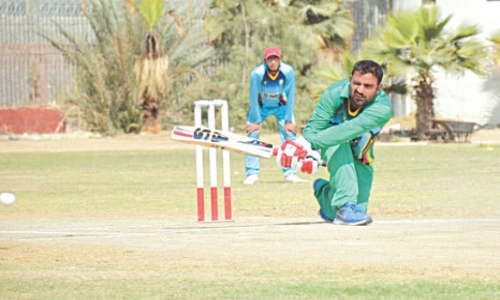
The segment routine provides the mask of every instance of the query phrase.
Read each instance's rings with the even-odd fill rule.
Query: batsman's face
[[[372,102],[378,92],[382,87],[382,83],[380,84],[377,83],[377,77],[370,73],[363,74],[357,70],[350,78],[351,87],[350,96],[352,103],[356,106],[353,108],[358,108],[366,105]]]

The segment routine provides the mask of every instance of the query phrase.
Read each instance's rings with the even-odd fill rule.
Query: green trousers
[[[328,162],[328,169],[330,176],[329,181],[325,180],[319,180],[316,185],[314,194],[323,213],[329,218],[333,220],[335,218],[338,208],[349,202],[357,202],[366,212],[371,188],[373,180],[373,169],[370,165],[366,165],[354,157],[349,143],[344,143],[325,149],[324,154]]]

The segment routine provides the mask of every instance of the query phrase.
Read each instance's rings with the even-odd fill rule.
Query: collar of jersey
[[[276,75],[273,76],[271,73],[267,72],[268,77],[272,80],[273,80],[273,81],[277,79],[280,73],[279,69],[277,73],[276,74]]]

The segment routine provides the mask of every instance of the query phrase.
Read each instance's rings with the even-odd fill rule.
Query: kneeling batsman
[[[326,164],[321,159],[320,151],[311,148],[311,144],[304,138],[301,136],[294,140],[286,139],[279,149],[276,157],[276,161],[279,166],[293,168],[308,174],[313,174],[317,172],[318,166]]]

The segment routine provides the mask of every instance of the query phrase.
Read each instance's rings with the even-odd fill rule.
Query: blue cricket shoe
[[[365,225],[369,224],[373,221],[370,216],[364,213],[364,210],[355,203],[353,202],[349,202],[344,205],[338,209],[336,216],[333,222],[334,224],[343,225],[349,225],[353,226],[360,225]]]

